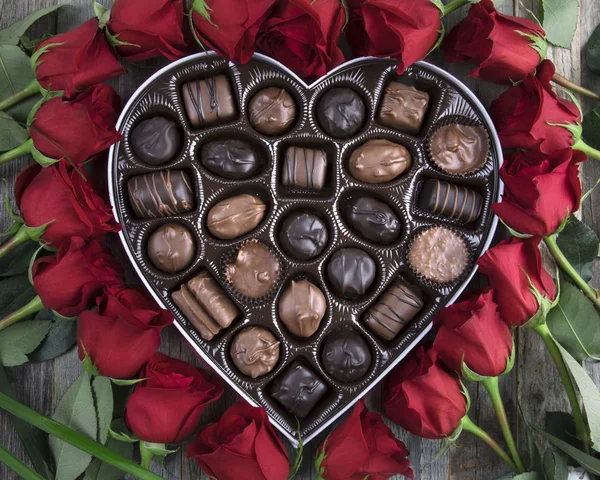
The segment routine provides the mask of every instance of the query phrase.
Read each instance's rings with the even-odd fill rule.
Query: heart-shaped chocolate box
[[[119,120],[118,127],[125,139],[111,148],[108,166],[110,193],[116,216],[122,226],[121,239],[136,271],[157,302],[174,313],[177,328],[203,359],[249,402],[265,407],[273,423],[291,442],[297,443],[298,421],[272,394],[273,385],[294,360],[310,370],[326,388],[326,392],[299,424],[304,443],[311,440],[385,376],[430,329],[433,316],[444,306],[454,301],[475,272],[475,261],[489,245],[497,223],[489,207],[500,198],[501,186],[497,173],[503,157],[494,127],[480,102],[464,85],[437,67],[421,61],[399,76],[391,59],[365,58],[347,62],[309,86],[281,64],[258,54],[245,66],[227,62],[211,52],[189,56],[173,63],[154,74],[132,95]],[[458,280],[443,284],[428,281],[414,272],[407,263],[407,252],[413,238],[427,227],[444,225],[460,236],[469,248],[469,263]],[[185,282],[207,269],[241,312],[238,318],[209,341],[203,339],[170,297]],[[169,170],[184,170],[192,181],[196,208],[184,214],[159,218],[137,218],[127,188],[127,181],[138,175]],[[446,174],[433,163],[429,149],[430,136],[442,126],[454,123],[484,127],[490,139],[489,156],[480,170],[459,176]],[[274,290],[262,300],[248,300],[238,294],[227,281],[225,267],[249,238],[266,244],[280,260],[283,272]],[[182,85],[191,81],[210,78],[223,74],[229,79],[237,105],[237,118],[231,122],[199,129],[192,126],[184,107]],[[412,156],[412,167],[390,183],[369,184],[358,181],[349,172],[348,164],[351,153],[370,139],[386,139],[406,147]],[[317,331],[309,338],[295,337],[278,317],[278,299],[292,280],[308,279],[324,292],[328,309]],[[363,194],[379,199],[391,207],[403,224],[399,238],[388,246],[371,243],[349,228],[340,210],[348,199]],[[366,313],[395,281],[413,286],[424,302],[423,308],[401,332],[388,342],[375,334],[364,322]],[[358,381],[348,383],[334,380],[322,366],[321,351],[326,335],[341,329],[353,329],[368,343],[372,359],[368,372]],[[211,173],[199,162],[200,146],[215,139],[241,139],[256,148],[266,160],[257,175],[245,180],[228,180]],[[377,114],[385,87],[394,79],[428,93],[431,98],[424,122],[418,134],[408,134],[377,123]],[[255,195],[267,205],[267,215],[253,231],[232,241],[212,237],[206,226],[207,213],[218,201],[243,193]],[[323,94],[335,87],[349,87],[361,96],[366,106],[366,121],[360,132],[345,141],[326,136],[316,117],[316,107]],[[163,166],[149,166],[136,156],[131,145],[131,132],[142,121],[159,115],[177,121],[185,140],[180,155]],[[456,219],[444,218],[421,208],[417,200],[426,179],[436,179],[467,187],[483,197],[482,211],[477,221],[467,224]],[[245,376],[235,367],[229,351],[234,336],[248,326],[261,326],[271,331],[280,342],[280,357],[273,371],[255,379]],[[373,284],[366,294],[352,300],[339,298],[327,276],[327,265],[333,254],[342,247],[358,247],[375,259],[377,272]],[[314,259],[304,262],[291,259],[280,246],[278,236],[281,223],[289,212],[314,212],[326,223],[330,238],[324,251]],[[196,255],[188,268],[173,275],[159,271],[148,258],[147,247],[149,236],[169,221],[179,223],[191,231],[197,242]],[[277,137],[264,136],[249,124],[249,102],[260,89],[273,86],[286,89],[293,97],[297,106],[296,122],[289,132]],[[326,153],[328,165],[325,188],[315,193],[283,187],[282,172],[285,153],[288,147],[318,148]]]

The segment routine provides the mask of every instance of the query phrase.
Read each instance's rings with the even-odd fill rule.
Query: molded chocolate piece
[[[360,95],[350,88],[342,87],[340,88],[333,88],[324,93],[317,105],[316,112],[318,121],[322,129],[330,136],[336,138],[348,138],[355,134],[361,129],[365,122],[366,110],[365,104]]]
[[[195,197],[191,181],[186,173],[180,170],[166,170],[133,177],[127,183],[130,202],[136,216],[142,218],[153,218],[179,215],[193,210],[195,206]]]
[[[250,298],[261,298],[268,294],[275,285],[279,279],[280,269],[280,265],[277,258],[268,247],[257,241],[247,241],[240,249],[233,263],[226,266],[226,278],[230,283],[240,294]]]
[[[352,330],[337,330],[328,335],[325,340],[321,353],[321,359],[323,367],[330,376],[339,381],[347,383],[356,381],[365,376],[371,366],[372,357],[369,346],[360,334]]]
[[[167,273],[175,273],[186,269],[191,263],[194,258],[196,250],[195,238],[187,228],[177,223],[167,223],[158,228],[150,237],[148,241],[147,250],[148,256],[155,267],[160,270]]]
[[[261,157],[257,150],[250,144],[244,141],[236,139],[218,139],[209,142],[203,145],[200,152],[200,162],[205,168],[216,175],[227,179],[236,180],[249,178],[257,174],[262,165]]]
[[[351,229],[366,240],[379,244],[386,245],[395,242],[400,235],[401,225],[399,219],[393,210],[386,204],[371,197],[352,197],[343,204],[344,216]]]
[[[299,361],[295,360],[290,365],[283,374],[279,375],[273,382],[270,391],[271,396],[277,400],[281,405],[293,415],[299,418],[304,418],[310,413],[319,401],[325,394],[327,390],[325,383],[311,370]]]
[[[328,233],[326,225],[320,217],[311,213],[303,213],[298,212],[290,214],[286,217],[281,226],[279,232],[279,239],[281,247],[287,254],[297,260],[306,261],[314,258],[323,252],[327,245],[328,239]]]
[[[233,340],[230,350],[232,360],[235,365],[243,374],[253,378],[263,376],[270,372],[276,365],[279,359],[280,353],[280,343],[272,333],[265,329],[260,327],[248,327],[239,332]]]
[[[285,187],[296,188],[318,191],[322,190],[325,184],[327,169],[327,159],[325,151],[299,147],[289,147],[286,151],[282,174],[282,182]]]
[[[312,336],[318,329],[326,311],[327,305],[325,297],[322,291],[312,283],[306,280],[300,281],[292,281],[279,299],[278,311],[280,319],[285,325],[289,331],[298,336],[306,338]]]
[[[209,78],[188,82],[182,86],[182,95],[184,107],[188,118],[191,124],[195,128],[204,128],[213,125],[221,124],[235,120],[237,116],[237,106],[233,94],[229,80],[225,75],[219,75]]]
[[[178,155],[181,150],[183,141],[181,132],[178,124],[170,119],[161,116],[157,116],[140,122],[134,129],[131,134],[131,145],[135,154],[144,162],[150,165],[157,166],[170,162]]]
[[[277,136],[287,133],[292,127],[296,118],[296,103],[291,94],[284,89],[275,87],[268,87],[257,92],[252,98],[249,104],[249,119],[250,123],[258,132],[268,136]]]
[[[172,299],[182,312],[188,321],[195,327],[202,338],[208,341],[212,339],[221,329],[217,323],[211,318],[194,297],[185,284],[183,284],[178,291],[173,292]]]
[[[375,278],[376,272],[376,266],[374,260],[365,252],[357,248],[342,248],[333,254],[327,266],[327,277],[333,288],[337,294],[343,297],[351,299],[365,294],[372,284]]]
[[[470,223],[478,219],[482,210],[483,198],[479,194],[472,190],[465,187],[434,179],[430,179],[424,182],[419,201],[419,205],[424,209],[441,216],[458,219],[466,223]]]
[[[403,146],[384,139],[375,139],[368,141],[353,151],[349,161],[349,169],[352,176],[360,181],[371,184],[377,184],[390,182],[409,169],[412,164],[412,158],[410,152]]]
[[[229,240],[239,237],[248,233],[257,227],[264,217],[267,208],[264,202],[260,198],[247,194],[242,194],[222,200],[211,208],[207,216],[207,227],[211,234],[220,239],[225,239]]]
[[[399,82],[390,82],[385,90],[379,112],[378,121],[383,125],[403,131],[411,133],[418,133],[422,126],[429,104],[429,94]]]
[[[430,151],[434,163],[448,173],[457,175],[470,173],[479,170],[486,162],[489,152],[489,138],[485,129],[479,126],[470,126],[455,124],[450,124],[442,127],[437,131],[433,135],[430,142]]]

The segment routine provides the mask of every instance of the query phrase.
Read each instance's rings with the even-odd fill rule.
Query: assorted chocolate
[[[415,134],[419,132],[421,128],[428,109],[430,97],[428,93],[420,91],[415,88],[396,81],[391,81],[385,89],[378,114],[378,121],[383,125],[402,131]]]
[[[335,138],[342,139],[348,138],[354,135],[360,131],[365,123],[366,111],[366,106],[361,96],[356,92],[349,88],[343,87],[341,88],[333,88],[329,90],[322,96],[317,105],[316,112],[318,122],[327,135]]]
[[[261,327],[249,327],[242,330],[235,336],[231,345],[230,352],[232,360],[241,373],[252,378],[256,378],[268,374],[276,365],[279,359],[280,353],[280,343],[271,332]]]
[[[277,136],[285,134],[291,129],[295,122],[297,114],[296,102],[290,93],[285,89],[274,87],[268,87],[257,92],[252,98],[249,105],[249,120],[254,129],[263,134],[269,136]]]
[[[485,129],[479,126],[471,126],[456,124],[451,124],[442,127],[435,132],[431,138],[429,148],[433,162],[444,171],[452,175],[463,175],[477,171],[485,164],[489,153],[489,137]]]
[[[313,371],[298,360],[294,360],[285,371],[284,373],[277,376],[270,387],[270,395],[276,400],[289,412],[296,417],[301,418],[305,418],[313,409],[327,391],[327,385]]]
[[[278,259],[272,251],[263,244],[257,241],[247,241],[239,250],[233,262],[226,266],[226,279],[237,292],[246,297],[253,298],[262,298],[268,294],[279,280],[281,267]]]
[[[282,176],[282,184],[287,187],[317,191],[322,190],[325,184],[327,169],[327,160],[325,151],[321,150],[297,147],[289,147],[286,151],[283,165]]]
[[[282,223],[279,230],[279,240],[281,248],[290,256],[296,260],[305,261],[311,260],[321,254],[326,247],[328,242],[328,231],[325,223],[320,216],[307,212],[295,212],[288,215]]]
[[[189,121],[194,128],[204,128],[215,125],[226,123],[234,120],[238,117],[237,108],[237,102],[234,97],[232,89],[228,78],[224,75],[217,76],[196,80],[186,83],[182,87],[182,96],[184,108]]]
[[[147,246],[148,257],[154,266],[161,271],[167,273],[176,273],[186,269],[192,262],[194,258],[196,250],[196,243],[195,238],[189,230],[181,224],[175,223],[167,223],[158,228],[149,238]]]
[[[157,116],[142,121],[132,130],[131,137],[131,145],[135,154],[139,159],[148,164],[154,166],[162,165],[171,161],[180,153],[183,142],[183,137],[178,124],[170,119],[161,116]]]
[[[360,196],[351,198],[345,201],[343,205],[343,214],[346,221],[352,230],[365,239],[372,242],[383,245],[387,245],[396,241],[400,235],[401,225],[397,215],[388,205],[374,198],[365,196]]]
[[[374,260],[363,250],[356,248],[341,248],[333,254],[327,266],[327,278],[337,295],[348,299],[352,299],[364,295],[369,289],[375,279],[377,270]]]
[[[483,205],[483,197],[471,189],[462,186],[435,179],[430,179],[424,182],[419,199],[419,203],[420,207],[433,213],[444,217],[457,219],[463,222],[468,223],[473,222],[479,218]]]
[[[320,288],[307,280],[295,281],[293,280],[284,291],[279,300],[278,310],[279,318],[291,333],[300,337],[307,338],[311,336],[317,331],[326,312],[327,306],[326,298]]]
[[[321,356],[323,367],[328,374],[336,380],[346,383],[356,381],[365,376],[370,369],[372,360],[371,351],[368,344],[360,334],[353,330],[337,330],[327,336],[321,351]]]
[[[410,152],[404,146],[397,144],[385,139],[374,139],[368,141],[364,144],[352,152],[349,162],[349,169],[352,176],[356,179],[363,182],[371,184],[377,184],[390,182],[409,169],[412,164],[412,158]]]
[[[166,170],[133,177],[127,183],[127,187],[131,206],[136,216],[140,218],[151,218],[175,216],[189,212],[195,208],[195,196],[191,180],[185,171],[178,170]]]
[[[265,203],[259,198],[255,196],[247,194],[243,194],[225,199],[219,202],[210,209],[207,216],[206,226],[210,233],[217,238],[228,240],[242,236],[254,230],[264,218],[267,207]]]
[[[207,170],[220,177],[231,180],[240,180],[249,178],[257,174],[261,169],[263,162],[260,154],[254,146],[242,140],[236,139],[217,139],[209,142],[203,145],[200,151],[200,162]]]

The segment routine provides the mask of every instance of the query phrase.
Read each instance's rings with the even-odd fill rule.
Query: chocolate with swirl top
[[[318,121],[325,133],[335,138],[348,138],[354,135],[361,129],[365,122],[366,110],[365,104],[361,96],[352,89],[345,87],[333,88],[324,93],[317,105],[316,112]]]
[[[327,169],[327,160],[325,151],[321,150],[298,147],[289,147],[286,151],[282,174],[282,182],[284,186],[289,187],[318,191],[322,190],[325,184]]]
[[[197,80],[186,83],[182,86],[182,94],[184,107],[189,120],[191,124],[194,128],[204,128],[208,126],[234,121],[237,116],[237,109],[236,104],[228,78],[224,75],[219,75],[201,80]]]
[[[208,213],[207,218],[207,227],[211,234],[220,239],[233,239],[243,235],[253,230],[263,219],[267,208],[265,204],[260,198],[247,194],[243,194],[225,199],[213,206]]]
[[[196,250],[196,245],[195,240],[191,232],[185,227],[177,223],[167,223],[158,228],[150,237],[148,241],[147,250],[148,256],[155,267],[164,272],[169,273],[173,273],[181,271],[187,268],[191,263],[194,257]]]
[[[375,278],[377,269],[374,261],[367,253],[360,249],[356,248],[341,248],[332,255],[327,267],[327,277],[333,288],[337,294],[343,297],[351,299],[365,294],[372,284]]]
[[[399,237],[401,226],[400,222],[394,211],[386,204],[371,197],[362,196],[351,198],[344,203],[343,210],[345,219],[353,230],[359,235],[369,241],[384,245],[394,242]]]
[[[193,210],[195,206],[194,193],[190,179],[184,171],[178,170],[166,170],[133,177],[129,180],[127,185],[131,207],[138,218],[153,218],[179,215]]]
[[[335,379],[341,382],[353,382],[358,380],[363,377],[369,370],[371,366],[372,357],[370,349],[367,343],[360,334],[352,330],[338,330],[329,334],[326,338],[323,345],[321,353],[321,358],[323,367],[328,374]]]
[[[314,214],[306,212],[294,212],[286,217],[281,226],[278,237],[282,248],[287,254],[297,260],[306,261],[314,258],[323,252],[327,245],[329,235],[327,228],[323,220],[318,216]]]
[[[418,133],[423,123],[428,108],[429,100],[429,94],[399,82],[393,82],[389,83],[385,90],[379,112],[378,121],[382,124],[386,126],[411,133]]]
[[[245,179],[253,176],[260,170],[262,163],[259,153],[253,146],[243,140],[235,139],[218,139],[209,142],[203,145],[200,152],[200,160],[203,166],[213,173],[221,177],[228,179]]]
[[[456,124],[451,124],[442,127],[433,134],[430,143],[430,152],[434,163],[449,174],[460,175],[478,171],[485,163],[489,153],[489,138],[485,129],[480,126],[471,126]]]
[[[230,351],[233,362],[240,372],[252,378],[263,376],[270,372],[276,365],[280,355],[280,343],[272,333],[265,329],[260,327],[249,327],[244,329],[236,335],[231,345]]]
[[[296,116],[296,102],[289,92],[284,89],[275,87],[268,87],[256,93],[252,98],[249,104],[249,120],[252,126],[259,132],[268,136],[274,136],[281,135],[288,132],[293,126]]]
[[[349,162],[349,169],[352,176],[360,181],[371,184],[378,184],[392,181],[411,167],[412,159],[410,152],[403,146],[384,139],[374,139],[368,141],[352,152]]]
[[[182,144],[182,134],[177,123],[167,118],[161,116],[157,116],[141,122],[134,128],[131,134],[131,144],[134,152],[143,162],[154,166],[164,164],[171,161],[178,155],[181,150]]]
[[[434,179],[428,179],[423,185],[419,200],[419,204],[423,209],[428,210],[435,214],[460,220],[466,223],[471,223],[479,218],[483,203],[483,198],[479,194],[472,190],[465,187]]]
[[[277,400],[283,407],[293,415],[299,418],[304,418],[310,413],[319,401],[325,394],[327,390],[326,384],[311,370],[298,360],[294,360],[283,374],[279,375],[273,382],[270,391],[271,396]]]

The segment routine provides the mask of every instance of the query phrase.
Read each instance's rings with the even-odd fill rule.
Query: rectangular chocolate
[[[282,182],[284,186],[319,191],[323,189],[325,182],[327,170],[327,160],[325,151],[321,150],[298,147],[289,147],[286,151],[282,174]]]
[[[237,116],[237,108],[229,80],[225,75],[219,75],[213,77],[189,82],[183,85],[182,90],[183,103],[188,119],[194,128],[203,128],[212,125],[221,124],[234,120]]]
[[[130,204],[138,218],[151,218],[175,216],[193,210],[195,206],[194,192],[191,180],[185,172],[180,170],[163,170],[163,171],[132,177],[127,184]]]
[[[180,309],[184,315],[194,326],[205,340],[211,340],[222,329],[213,320],[204,309],[197,301],[189,290],[185,284],[180,286],[180,290],[173,292],[172,297],[173,301]]]
[[[478,219],[482,210],[483,202],[482,196],[472,190],[465,187],[434,179],[430,179],[424,182],[419,201],[419,205],[424,209],[436,214],[444,217],[457,219],[466,223],[470,223]]]
[[[411,133],[418,133],[422,126],[429,104],[429,94],[399,82],[393,81],[389,83],[384,92],[382,102],[379,110],[378,121],[382,124],[386,126]]]

